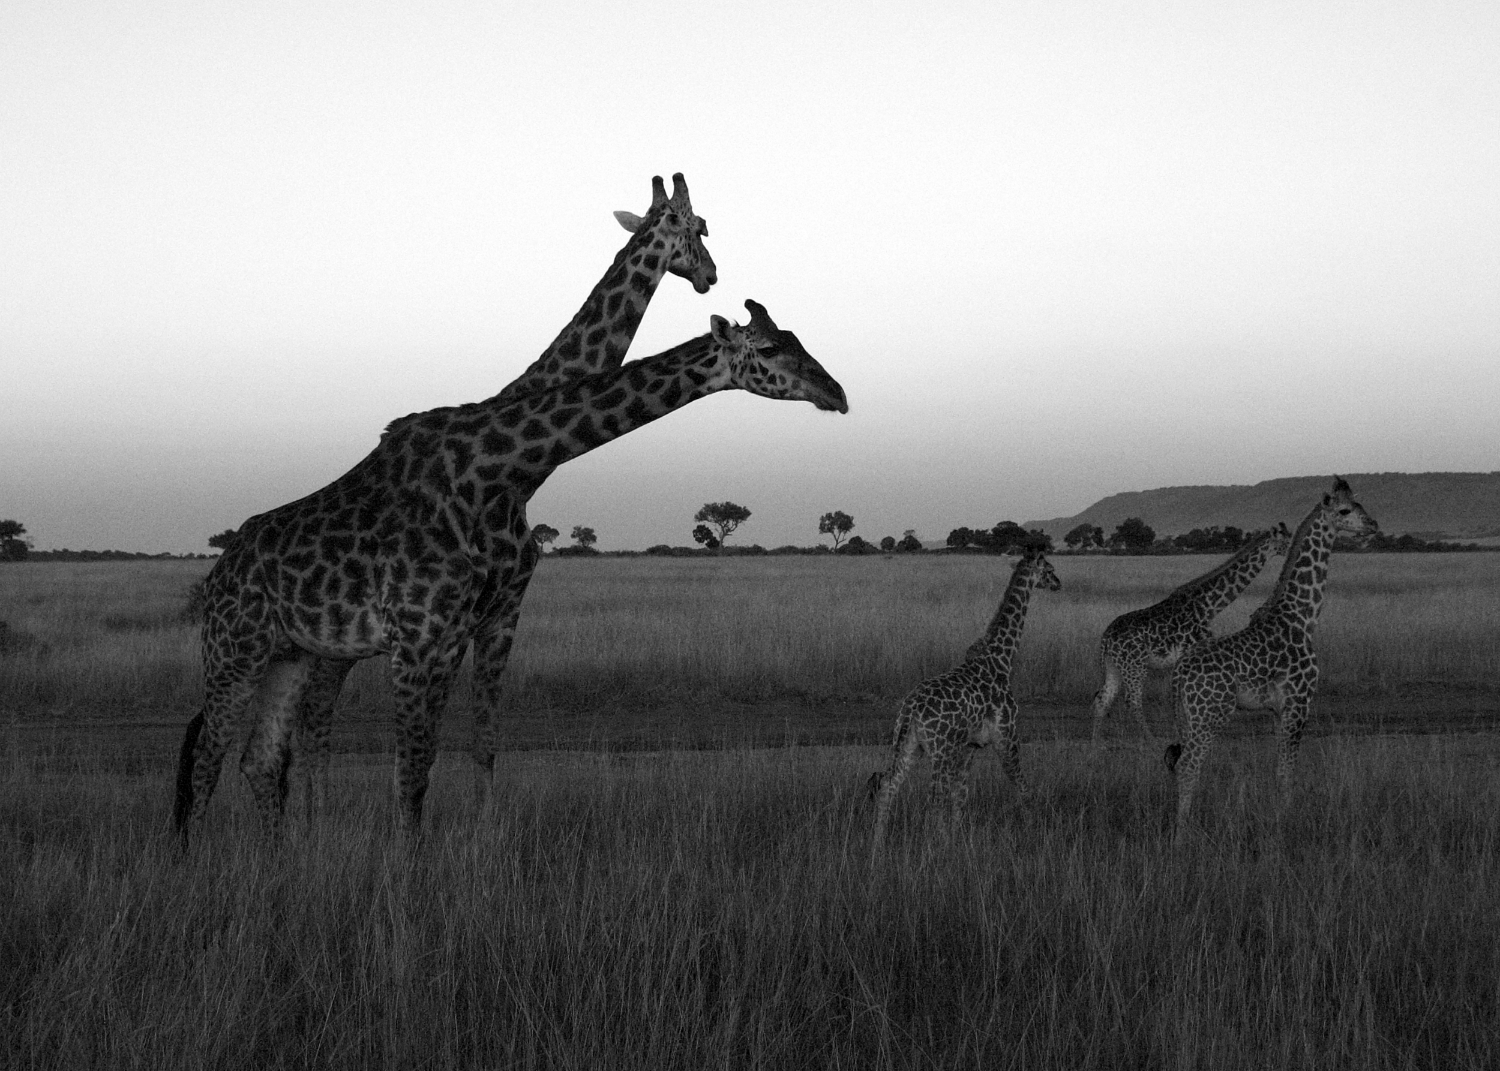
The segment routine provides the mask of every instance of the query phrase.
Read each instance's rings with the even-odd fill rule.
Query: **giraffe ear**
[[[613,213],[615,218],[623,228],[629,232],[634,233],[638,230],[642,222],[642,217],[633,213],[628,211],[620,210]]]
[[[715,342],[727,346],[734,345],[740,332],[738,328],[722,316],[716,314],[711,316],[711,335]]]

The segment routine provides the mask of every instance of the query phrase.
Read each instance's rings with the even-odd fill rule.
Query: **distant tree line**
[[[1177,536],[1158,539],[1153,529],[1140,518],[1126,518],[1107,539],[1101,527],[1085,523],[1077,526],[1064,535],[1063,543],[1070,552],[1105,551],[1116,554],[1231,554],[1258,536],[1260,532],[1231,526],[1197,528]],[[1500,549],[1477,544],[1425,540],[1409,534],[1399,536],[1377,533],[1362,543],[1341,539],[1337,545],[1343,551],[1382,552],[1480,552]]]
[[[784,545],[769,550],[758,544],[730,547],[724,543],[751,515],[751,511],[732,502],[706,503],[693,518],[698,524],[692,533],[698,547],[656,544],[643,551],[609,551],[612,556],[648,555],[681,557],[706,556],[907,554],[924,552],[924,545],[914,529],[906,529],[900,539],[887,535],[875,543],[853,534],[855,519],[844,511],[832,510],[819,517],[818,533],[831,537],[834,545]],[[1158,539],[1154,530],[1140,518],[1126,518],[1107,537],[1101,527],[1083,522],[1063,535],[1064,552],[1163,555],[1193,553],[1229,554],[1259,534],[1230,525],[1200,528],[1172,537]],[[211,555],[79,550],[34,551],[21,522],[0,519],[0,561],[69,561],[73,562],[207,559]],[[1053,540],[1039,529],[1028,530],[1012,521],[1003,521],[989,528],[954,528],[948,535],[943,553],[1017,553],[1034,545],[1052,553]],[[1381,553],[1476,552],[1500,551],[1500,546],[1425,539],[1409,534],[1378,533],[1361,544],[1340,540],[1340,550]],[[577,525],[570,532],[574,543],[552,551],[559,556],[596,556],[597,534],[592,527]],[[543,550],[560,536],[559,530],[541,522],[530,529],[533,541]],[[208,539],[209,546],[226,550],[238,532],[228,529]]]
[[[1028,530],[1014,521],[1002,521],[990,528],[978,528],[960,527],[950,531],[945,545],[953,550],[963,551],[967,550],[988,553],[1009,553],[1034,548],[1050,551],[1053,545],[1051,538],[1039,529]]]

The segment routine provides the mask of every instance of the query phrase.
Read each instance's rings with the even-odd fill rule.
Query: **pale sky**
[[[1495,470],[1500,459],[1500,4],[1485,2],[808,4],[166,3],[7,0],[0,18],[0,517],[23,521],[38,548],[206,551],[206,537],[329,482],[360,460],[394,416],[493,395],[547,347],[627,240],[611,210],[645,211],[652,175],[685,172],[720,278],[706,296],[671,276],[659,288],[630,355],[653,354],[760,300],[846,388],[848,416],[734,393],[706,398],[560,469],[531,503],[532,523],[593,526],[603,549],[686,543],[702,503],[729,498],[754,512],[734,542],[814,544],[819,514],[841,508],[868,539],[1071,514],[1115,491],[1353,471]]]

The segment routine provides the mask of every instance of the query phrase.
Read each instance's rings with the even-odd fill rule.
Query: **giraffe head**
[[[661,176],[653,176],[653,201],[644,217],[627,211],[618,211],[613,214],[623,228],[638,236],[648,255],[662,258],[665,262],[665,270],[688,280],[699,294],[706,293],[717,280],[716,265],[701,240],[708,235],[707,223],[693,212],[685,179],[680,172],[673,175],[673,194],[668,198]]]
[[[1033,588],[1053,592],[1061,590],[1061,582],[1052,565],[1040,547],[1031,547],[1026,550],[1016,568],[1018,572],[1024,569],[1029,571]]]
[[[1284,556],[1289,549],[1292,537],[1292,533],[1284,521],[1280,521],[1268,531],[1271,556]]]
[[[848,407],[843,389],[804,348],[792,332],[779,329],[759,303],[749,299],[744,303],[751,314],[750,323],[742,327],[716,315],[711,318],[711,338],[727,355],[729,386],[772,399],[809,401],[821,410],[847,413]]]
[[[1359,538],[1374,534],[1378,529],[1378,524],[1352,496],[1351,490],[1345,479],[1336,476],[1332,491],[1323,497],[1323,509],[1330,519],[1335,531],[1347,533]]]

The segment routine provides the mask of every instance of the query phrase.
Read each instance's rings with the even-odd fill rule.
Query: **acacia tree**
[[[231,528],[209,538],[207,542],[210,547],[222,550],[227,549],[230,544],[237,534],[237,530]]]
[[[23,524],[12,519],[0,520],[0,560],[18,561],[25,558],[30,548],[29,540],[24,539],[25,529]]]
[[[913,529],[906,529],[904,533],[902,539],[896,543],[894,548],[896,552],[918,552],[924,549],[922,543]]]
[[[560,534],[559,530],[544,523],[532,526],[531,537],[540,549],[544,549],[546,545],[557,539]]]
[[[1024,547],[1030,544],[1031,534],[1016,522],[1006,520],[998,523],[989,531],[987,544],[988,548],[997,552],[1007,550],[1013,547]]]
[[[591,527],[575,526],[572,531],[570,536],[580,548],[591,548],[597,541],[597,535]]]
[[[854,519],[849,515],[841,511],[832,511],[823,515],[820,519],[818,527],[820,534],[832,536],[833,542],[833,549],[837,550],[841,541],[855,526]]]
[[[1155,531],[1141,519],[1133,517],[1125,520],[1118,525],[1115,531],[1109,538],[1109,545],[1122,547],[1133,550],[1142,550],[1152,545],[1155,540]]]
[[[1067,532],[1063,538],[1064,544],[1070,548],[1087,548],[1091,546],[1104,546],[1104,534],[1101,527],[1083,522]]]
[[[695,541],[705,546],[706,549],[713,550],[720,546],[720,540],[706,524],[699,524],[693,529],[692,536]]]
[[[751,511],[732,502],[707,502],[694,516],[694,522],[704,522],[716,529],[717,545],[722,546],[736,529],[751,516]],[[695,529],[694,538],[699,538]]]

